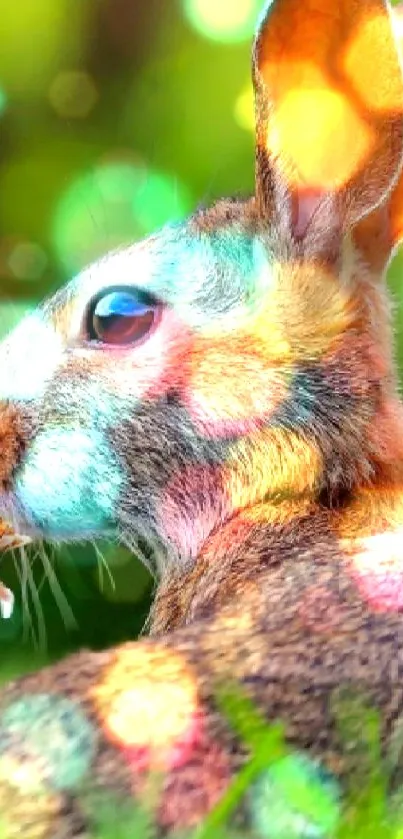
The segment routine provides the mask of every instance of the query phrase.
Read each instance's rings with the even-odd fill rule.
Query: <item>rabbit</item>
[[[348,3],[343,0],[273,0],[262,9],[251,54],[256,114],[256,189],[253,198],[221,201],[128,247],[117,250],[96,261],[20,323],[0,346],[1,448],[0,516],[19,539],[65,541],[107,538],[146,553],[158,581],[147,637],[101,652],[83,651],[4,686],[0,692],[0,812],[7,836],[52,837],[91,835],[95,822],[89,794],[116,795],[122,803],[143,801],[154,773],[161,779],[154,812],[159,833],[196,828],[220,801],[250,753],[217,702],[217,685],[234,682],[268,723],[282,722],[288,750],[281,767],[316,780],[328,802],[328,823],[294,823],[276,786],[275,766],[266,768],[239,805],[238,819],[261,837],[328,835],[335,830],[352,756],[337,726],[338,702],[355,691],[380,712],[382,749],[399,742],[403,701],[403,411],[399,397],[386,270],[403,232],[403,81],[398,11],[382,0]],[[401,778],[402,758],[396,746],[396,778]]]

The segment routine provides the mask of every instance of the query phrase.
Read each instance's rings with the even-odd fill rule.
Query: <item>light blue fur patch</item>
[[[340,789],[335,777],[329,774],[321,765],[304,754],[297,752],[288,755],[273,763],[269,770],[261,774],[249,792],[248,800],[250,817],[256,834],[259,839],[328,839],[336,835],[340,814]]]
[[[15,484],[15,495],[34,525],[42,530],[44,535],[53,538],[79,539],[104,535],[111,532],[115,518],[116,503],[123,483],[121,468],[103,435],[93,429],[87,431],[71,428],[49,430],[38,434],[31,445],[26,459],[17,476]]]
[[[251,301],[261,296],[263,284],[266,290],[273,280],[273,265],[267,250],[261,242],[235,225],[211,234],[196,235],[187,231],[185,226],[168,226],[151,238],[135,245],[109,254],[82,272],[73,282],[73,295],[76,299],[76,308],[71,327],[71,339],[75,338],[79,333],[82,322],[83,312],[94,294],[115,285],[132,286],[145,289],[173,308],[178,316],[186,326],[196,331],[211,327],[218,318],[223,331],[236,329],[239,322],[250,312]]]

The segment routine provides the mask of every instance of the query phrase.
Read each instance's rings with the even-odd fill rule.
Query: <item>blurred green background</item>
[[[20,0],[1,4],[0,29],[0,335],[4,335],[22,315],[91,260],[112,247],[138,239],[170,219],[178,218],[222,195],[247,194],[253,190],[253,123],[250,75],[250,43],[262,0]],[[91,545],[47,552],[76,622],[75,628],[44,572],[44,561],[29,554],[33,578],[21,577],[11,555],[1,559],[0,577],[19,597],[12,620],[0,620],[0,656],[11,672],[23,658],[28,666],[84,644],[99,648],[139,633],[151,602],[151,580],[136,560],[125,551],[102,544],[101,549],[114,579],[114,588],[104,568],[103,575]],[[391,267],[390,282],[395,294],[399,360],[403,358],[402,314],[403,308],[402,262],[398,256]]]

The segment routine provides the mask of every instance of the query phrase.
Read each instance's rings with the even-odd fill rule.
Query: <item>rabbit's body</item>
[[[244,749],[215,708],[216,683],[236,679],[268,719],[284,721],[288,740],[342,780],[347,764],[334,717],[339,688],[357,688],[382,710],[383,744],[399,730],[403,701],[403,410],[398,398],[392,348],[389,303],[382,276],[401,232],[400,183],[403,142],[403,82],[388,9],[381,0],[360,3],[278,0],[264,13],[253,52],[257,108],[257,197],[246,202],[224,201],[130,248],[112,253],[93,265],[19,326],[1,348],[1,513],[23,535],[63,540],[111,535],[134,547],[138,538],[152,547],[159,583],[147,639],[100,654],[82,653],[3,689],[0,750],[0,812],[19,836],[71,836],[90,820],[83,793],[92,785],[143,798],[148,770],[162,770],[165,778],[157,817],[161,827],[196,825],[219,799],[244,756]],[[384,78],[372,89],[367,77],[375,50],[381,53]],[[296,119],[306,111],[306,127]]]

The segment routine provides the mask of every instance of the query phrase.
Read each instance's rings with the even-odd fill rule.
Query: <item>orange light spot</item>
[[[6,783],[11,787],[19,790],[22,796],[45,794],[45,789],[43,779],[46,775],[46,762],[38,756],[32,757],[29,754],[23,761],[19,756],[5,753],[0,758],[0,786]]]
[[[312,490],[319,485],[323,472],[323,457],[313,442],[304,441],[296,434],[276,428],[269,428],[255,433],[247,440],[241,440],[230,447],[227,454],[227,463],[236,464],[228,481],[233,509],[244,508],[259,501],[263,496],[276,499],[276,505],[263,504],[248,511],[244,509],[243,520],[254,521],[256,515],[259,521],[277,520],[281,519],[288,520],[296,513],[289,504],[280,506],[277,501],[288,499],[291,504],[292,499],[307,491]],[[250,475],[253,475],[252,492],[251,487]],[[300,511],[302,502],[300,498],[298,503]]]
[[[362,21],[358,30],[354,37],[347,46],[343,64],[344,71],[349,82],[369,109],[383,113],[401,110],[403,105],[403,92],[402,77],[394,43],[389,17],[384,14],[374,15]]]
[[[397,484],[393,486],[375,486],[371,488],[361,490],[351,504],[342,511],[339,518],[334,521],[335,530],[339,539],[343,541],[343,546],[348,554],[355,553],[357,549],[358,540],[371,538],[380,535],[401,530],[403,523],[403,494],[401,485]]]
[[[0,756],[0,804],[2,835],[9,837],[24,836],[28,839],[44,839],[54,834],[54,826],[61,812],[63,805],[62,799],[58,792],[48,789],[46,785],[46,767],[39,757],[28,754],[19,754],[5,753]]]
[[[343,93],[331,87],[326,79],[320,80],[318,71],[310,72],[307,64],[306,70],[302,69],[299,84],[285,92],[278,104],[274,119],[268,121],[266,142],[268,151],[286,161],[286,175],[295,185],[305,183],[318,190],[329,189],[345,185],[365,163],[370,155],[373,145],[373,133]]]
[[[252,432],[270,417],[287,394],[286,376],[273,363],[269,333],[265,342],[258,341],[251,332],[245,332],[235,336],[227,336],[222,340],[217,340],[212,347],[210,341],[201,339],[195,343],[189,363],[189,383],[188,392],[184,399],[192,419],[203,434],[214,436],[225,436]]]
[[[162,647],[149,648],[138,645],[120,650],[114,663],[107,671],[103,682],[92,690],[91,695],[95,700],[105,727],[116,743],[125,749],[146,748],[150,753],[150,762],[154,768],[162,768],[179,760],[177,748],[181,743],[191,743],[199,713],[196,684],[183,659],[178,655]]]
[[[290,260],[281,267],[281,277],[280,286],[283,290],[277,301],[279,317],[295,358],[300,358],[302,362],[308,357],[322,358],[325,353],[334,349],[335,343],[339,341],[341,335],[356,325],[359,310],[353,284],[342,283],[336,271],[310,260]]]
[[[292,348],[286,336],[286,323],[283,322],[281,307],[278,305],[282,302],[281,291],[281,285],[276,287],[276,292],[272,293],[268,292],[261,301],[261,305],[253,320],[253,336],[245,330],[244,334],[245,343],[250,345],[254,341],[263,347],[267,356],[267,360],[271,362],[279,361],[283,363],[292,361]],[[279,275],[281,279],[281,269]]]

